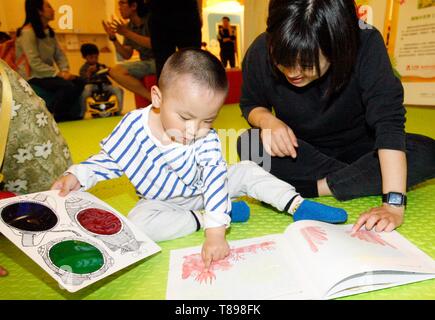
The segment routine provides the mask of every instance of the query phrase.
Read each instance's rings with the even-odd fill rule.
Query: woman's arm
[[[362,31],[362,41],[359,64],[357,65],[358,79],[361,90],[362,101],[366,107],[366,121],[375,134],[375,141],[374,150],[378,151],[382,181],[382,193],[395,192],[405,193],[406,189],[407,166],[406,159],[405,109],[403,103],[403,87],[400,80],[396,78],[393,72],[390,60],[382,36],[377,29]],[[352,229],[356,231],[363,226],[369,230],[374,229],[378,231],[391,231],[402,224],[405,207],[394,207],[387,204],[383,204],[362,214]]]
[[[395,192],[404,193],[406,192],[407,174],[407,162],[405,152],[396,150],[380,149],[378,152],[381,169],[382,179],[382,193]],[[396,207],[384,203],[382,206],[374,208],[365,213],[362,214],[354,226],[352,231],[357,232],[364,224],[366,229],[370,230],[374,228],[378,232],[385,231],[389,232],[400,226],[403,222],[404,218],[405,206]]]
[[[275,117],[269,109],[262,107],[256,107],[250,111],[248,118],[248,122],[253,126],[261,129],[261,137],[264,148],[271,156],[285,157],[290,155],[293,159],[297,157],[297,153],[296,149],[298,146],[297,138],[291,128],[287,126],[284,122]]]
[[[55,44],[56,48],[55,49],[54,60],[55,60],[58,67],[61,72],[69,72],[69,68],[70,69],[68,60],[65,54],[62,49],[61,49],[57,40],[56,38],[55,40]]]
[[[38,78],[51,77],[55,77],[57,73],[56,68],[45,63],[41,58],[38,47],[37,38],[32,28],[28,28],[24,27],[19,38],[19,44],[21,47],[28,60],[32,70],[32,74],[36,74]]]

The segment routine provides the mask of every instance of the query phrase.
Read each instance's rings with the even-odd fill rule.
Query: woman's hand
[[[291,128],[287,126],[284,122],[275,117],[274,115],[270,114],[261,120],[261,136],[264,148],[271,156],[275,156],[282,157],[290,156],[293,158],[297,158],[297,152],[295,148],[299,147],[298,146],[297,139]]]
[[[391,232],[402,224],[404,220],[404,207],[394,207],[388,204],[384,204],[379,207],[373,208],[367,212],[363,213],[359,218],[355,224],[352,229],[352,233],[356,232],[364,225],[367,230],[372,230],[374,227],[376,232],[383,232],[381,231]]]
[[[213,261],[217,261],[225,258],[230,253],[230,249],[228,244],[225,238],[225,226],[206,229],[205,233],[206,239],[203,246],[201,255],[205,266],[205,272],[207,272],[210,266]]]
[[[57,75],[58,77],[63,78],[63,79],[68,81],[73,80],[77,77],[76,76],[71,74],[69,71],[60,71]]]

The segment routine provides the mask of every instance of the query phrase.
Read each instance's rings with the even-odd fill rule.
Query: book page
[[[205,272],[201,256],[201,246],[197,247],[175,250],[171,251],[166,299],[185,299],[189,300],[214,299],[302,299],[307,297],[298,276],[288,264],[285,253],[290,251],[282,235],[270,235],[268,236],[230,242],[231,253],[227,258],[212,263],[209,272]]]
[[[0,200],[0,231],[12,242],[57,281],[61,287],[71,292],[75,292],[153,254],[160,251],[160,247],[150,239],[125,217],[107,204],[89,193],[83,192],[71,192],[65,198],[58,195],[59,191],[55,190],[19,196]]]
[[[354,275],[376,271],[391,270],[415,273],[435,273],[435,261],[413,245],[396,231],[389,233],[379,233],[362,229],[355,234],[351,234],[352,225],[334,225],[316,221],[304,220],[290,225],[285,232],[285,236],[288,240],[304,268],[305,274],[312,279],[321,294],[325,296],[330,289],[343,280]],[[367,281],[382,281],[382,277],[366,277]]]

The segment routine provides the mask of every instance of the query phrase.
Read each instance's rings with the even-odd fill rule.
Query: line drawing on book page
[[[307,226],[309,227],[302,228],[301,227],[300,232],[307,242],[312,252],[317,253],[319,250],[317,246],[317,245],[321,245],[325,243],[328,239],[327,234],[324,230],[319,227],[311,226]]]
[[[258,244],[254,244],[247,246],[231,249],[229,255],[225,258],[218,261],[213,261],[208,271],[204,271],[204,265],[201,254],[194,254],[183,257],[184,261],[182,265],[182,279],[185,280],[193,276],[195,281],[206,284],[212,284],[213,280],[216,280],[216,271],[225,271],[229,270],[239,261],[246,259],[246,254],[257,254],[263,251],[270,251],[275,249],[275,241],[267,241]]]

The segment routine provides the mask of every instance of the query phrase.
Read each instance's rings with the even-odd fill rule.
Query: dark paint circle
[[[44,205],[32,202],[20,202],[11,204],[3,208],[1,215],[2,218],[5,223],[17,229],[28,231],[38,232],[50,230],[52,228],[57,224],[58,220],[57,216],[51,209]]]
[[[102,268],[104,265],[104,257],[100,250],[88,243],[75,240],[68,240],[55,244],[49,251],[49,258],[55,266],[65,271],[76,274],[87,274],[95,272]]]
[[[80,224],[87,230],[93,233],[100,235],[112,235],[118,233],[122,228],[122,224],[121,220],[112,213],[105,210],[93,208],[89,208],[82,211],[77,215],[77,219]]]

